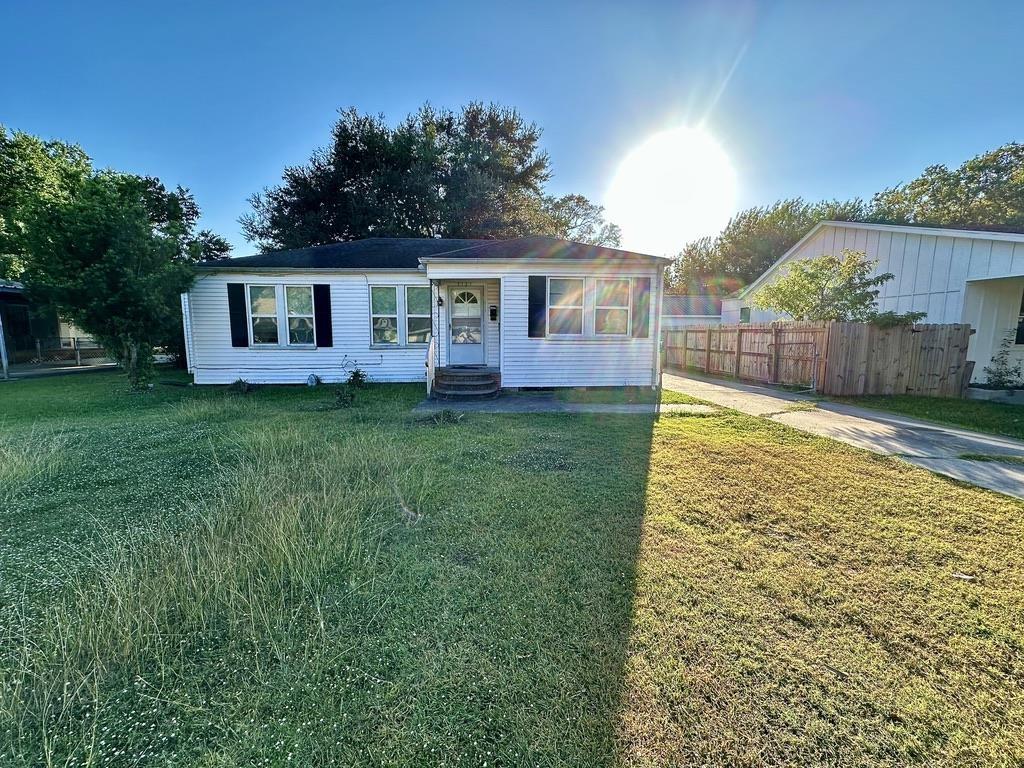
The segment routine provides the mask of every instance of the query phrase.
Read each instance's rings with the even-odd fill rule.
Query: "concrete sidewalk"
[[[661,404],[660,409],[654,404],[640,403],[571,403],[562,401],[552,392],[506,393],[498,397],[476,400],[424,400],[413,409],[414,413],[421,414],[449,410],[464,412],[496,414],[553,413],[645,414],[666,413],[683,413],[698,414],[715,412],[713,407],[700,404]]]
[[[808,433],[831,438],[877,453],[894,456],[938,473],[1019,498],[1024,498],[1024,465],[992,461],[969,460],[961,458],[964,454],[1014,457],[1024,460],[1024,442],[1002,437],[978,433],[860,407],[820,401],[813,397],[750,384],[665,373],[663,387],[752,415],[765,417]]]

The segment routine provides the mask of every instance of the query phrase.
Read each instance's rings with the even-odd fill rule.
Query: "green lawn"
[[[420,386],[370,386],[346,409],[332,409],[333,388],[262,388],[247,395],[170,385],[131,395],[115,374],[97,374],[0,385],[0,765],[318,766],[322,765],[529,766],[878,765],[1012,765],[1024,762],[1024,504],[766,421],[722,410],[711,415],[469,415],[454,423],[411,416]]]
[[[1024,439],[1024,406],[984,401],[959,399],[918,397],[906,395],[893,396],[869,396],[854,398],[831,398],[839,402],[898,413],[904,415],[981,432]]]

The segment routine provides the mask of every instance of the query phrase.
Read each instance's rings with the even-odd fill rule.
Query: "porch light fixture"
[[[444,304],[443,297],[439,295],[438,294],[437,301],[437,306],[441,308]]]

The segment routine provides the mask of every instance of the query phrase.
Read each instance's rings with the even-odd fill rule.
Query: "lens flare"
[[[734,211],[736,202],[736,175],[729,157],[716,141],[701,128],[679,127],[653,135],[624,158],[616,172],[605,197],[607,218],[622,228],[624,248],[659,255],[675,255],[688,241],[720,231]]]

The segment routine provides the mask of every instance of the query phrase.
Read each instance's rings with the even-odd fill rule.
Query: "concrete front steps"
[[[500,379],[497,370],[481,366],[450,366],[436,368],[432,397],[439,399],[476,399],[496,396],[500,390]]]

